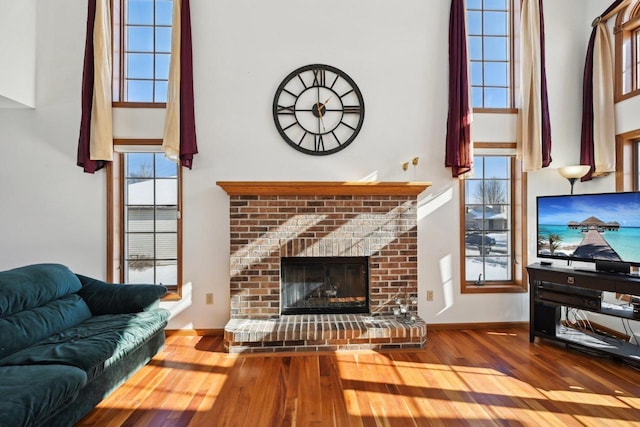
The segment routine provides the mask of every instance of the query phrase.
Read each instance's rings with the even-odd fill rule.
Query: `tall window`
[[[619,11],[614,29],[616,49],[615,57],[616,69],[615,85],[616,89],[616,100],[619,101],[637,95],[640,91],[640,3],[636,0],[620,12]]]
[[[114,101],[126,103],[166,103],[168,83],[171,46],[173,0],[114,0]]]
[[[632,34],[631,40],[631,44],[633,47],[633,61],[632,65],[633,75],[632,82],[633,89],[637,89],[640,88],[640,50],[640,29],[636,28]],[[632,87],[628,87],[629,92]]]
[[[513,94],[512,45],[513,19],[512,0],[467,0],[467,19],[471,82],[471,98],[473,108],[505,109],[513,107]]]
[[[125,257],[124,280],[128,283],[151,283],[177,285],[177,237],[178,209],[177,205],[178,187],[178,164],[166,159],[162,153],[124,153],[125,180],[124,197],[124,210],[125,218],[124,225]]]
[[[111,180],[114,184],[111,190],[110,204],[113,265],[111,266],[112,280],[124,283],[152,283],[166,285],[170,290],[178,291],[181,274],[181,224],[180,169],[178,164],[165,158],[164,153],[150,152],[156,146],[148,147],[142,151],[136,146],[117,145],[117,149],[124,151],[117,154],[114,164],[110,169]]]
[[[616,191],[638,191],[640,188],[640,129],[635,130],[623,133],[616,136]]]
[[[516,244],[522,237],[522,194],[516,195],[516,186],[522,185],[517,175],[518,167],[514,156],[501,154],[474,156],[474,174],[462,181],[463,230],[461,247],[463,247],[462,278],[462,292],[511,292],[522,291],[522,274],[515,266],[521,256],[521,243]]]
[[[634,191],[638,191],[640,188],[640,140],[636,140],[633,142],[634,158],[634,186],[630,190]]]

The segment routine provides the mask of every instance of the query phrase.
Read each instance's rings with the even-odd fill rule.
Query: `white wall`
[[[185,296],[181,302],[164,304],[174,312],[169,328],[222,328],[228,319],[228,195],[214,184],[218,180],[354,180],[370,178],[387,181],[422,180],[434,183],[419,199],[419,314],[430,323],[503,322],[528,320],[528,294],[459,295],[458,185],[443,166],[447,100],[447,38],[450,0],[365,0],[313,2],[309,0],[192,0],[197,131],[200,154],[195,157],[194,169],[184,173],[184,264]],[[1,219],[0,270],[34,262],[62,262],[77,272],[102,278],[105,274],[105,174],[86,175],[75,164],[80,113],[80,91],[86,6],[74,0],[38,3],[37,110],[0,110],[0,141],[5,159],[0,174]],[[351,146],[335,155],[322,157],[308,156],[291,149],[278,135],[271,116],[271,105],[277,85],[293,68],[312,63],[325,63],[342,69],[357,82],[365,98],[366,112],[363,130]],[[591,12],[582,0],[545,1],[549,82],[554,146],[554,166],[574,163],[578,160],[582,69],[592,15],[607,5],[598,0],[588,0],[597,6]],[[155,112],[118,111],[115,120],[115,136],[156,137],[164,119]],[[515,140],[513,118],[477,115],[473,136],[480,141]],[[537,194],[566,193],[569,185],[554,170],[529,174],[530,202]],[[576,190],[587,192],[608,184],[603,181],[576,185]],[[403,173],[400,164],[419,155],[419,165]],[[204,305],[205,293],[214,292],[214,305]],[[426,303],[426,290],[434,290],[435,301]]]
[[[23,108],[35,106],[36,41],[36,0],[0,0],[0,57],[2,61],[0,68],[0,108]]]

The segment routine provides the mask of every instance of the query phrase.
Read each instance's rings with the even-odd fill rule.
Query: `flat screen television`
[[[618,192],[612,193],[548,196],[537,196],[537,257],[542,258],[562,259],[569,261],[579,261],[596,263],[596,269],[623,272],[628,272],[630,266],[640,266],[640,192]]]

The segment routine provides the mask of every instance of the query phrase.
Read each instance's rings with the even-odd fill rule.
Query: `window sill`
[[[472,111],[473,113],[498,114],[517,114],[519,110],[516,108],[473,108]]]
[[[170,291],[160,300],[163,301],[180,301],[182,296],[175,291]]]
[[[461,294],[472,294],[495,293],[524,293],[528,292],[526,285],[524,286],[518,283],[498,284],[492,284],[476,285],[472,282],[467,282],[469,283],[464,284],[461,290]]]
[[[141,102],[116,102],[112,102],[112,107],[117,108],[157,108],[159,109],[166,108],[166,103]]]
[[[640,89],[636,89],[627,93],[616,95],[615,99],[615,103],[618,103],[635,97],[640,94]]]

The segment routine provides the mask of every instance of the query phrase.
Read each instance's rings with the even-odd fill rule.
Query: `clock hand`
[[[330,97],[326,99],[323,103],[321,103],[318,101],[316,105],[316,111],[317,111],[319,116],[323,115],[322,108],[326,106],[332,97],[331,95]],[[325,109],[326,111],[326,108]]]
[[[321,110],[320,103],[317,107],[318,113],[318,117],[322,126],[323,131],[326,132],[326,130],[323,118],[323,114]]]
[[[316,108],[318,113],[318,117],[322,126],[323,131],[326,132],[326,128],[323,120],[323,116],[322,107],[326,107],[326,105],[330,100],[332,97],[331,95],[330,97],[326,99],[323,103],[318,102],[316,106]]]

